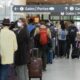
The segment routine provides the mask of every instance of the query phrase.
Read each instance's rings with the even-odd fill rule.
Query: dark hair
[[[61,29],[66,29],[65,26],[66,25],[61,25]]]
[[[45,25],[45,21],[43,20],[41,20],[40,23],[41,25]]]
[[[11,22],[11,25],[9,29],[11,30],[17,26],[17,21],[13,22]]]
[[[65,25],[63,19],[61,22],[60,20],[61,29],[65,29]]]
[[[64,21],[62,19],[60,22],[60,25],[63,25],[64,23]]]
[[[10,19],[7,19],[5,17],[2,23],[3,26],[10,26]]]
[[[34,19],[32,18],[29,19],[29,24],[32,23],[34,23]]]
[[[74,21],[73,20],[69,21],[73,24],[74,24]]]
[[[45,20],[46,25],[48,22],[49,24],[49,20]]]

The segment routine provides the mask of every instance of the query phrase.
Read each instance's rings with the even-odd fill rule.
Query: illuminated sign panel
[[[16,5],[13,7],[13,11],[16,12],[50,12],[52,14],[53,12],[53,14],[57,13],[59,15],[80,15],[80,5],[29,5],[25,6],[21,5]]]

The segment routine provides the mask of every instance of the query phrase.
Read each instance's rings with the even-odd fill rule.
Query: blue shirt
[[[35,25],[31,24],[29,24],[27,28],[28,28],[29,32],[31,32],[35,27]]]

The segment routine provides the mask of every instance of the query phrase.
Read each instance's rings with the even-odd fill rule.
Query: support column
[[[14,0],[13,4],[16,5],[26,5],[26,0]],[[26,13],[25,12],[21,13],[23,12],[20,13],[19,11],[18,13],[14,13],[14,16],[16,19],[22,17],[26,17]]]

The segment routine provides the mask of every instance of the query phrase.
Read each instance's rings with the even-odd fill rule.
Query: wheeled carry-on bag
[[[32,55],[31,60],[29,66],[29,80],[31,80],[31,78],[40,78],[40,80],[42,80],[42,59],[40,58],[38,58],[38,48],[33,48],[32,51]],[[36,56],[33,55],[37,54],[36,55]]]
[[[72,56],[71,54],[72,59],[77,58],[79,59],[79,43],[77,41],[76,46],[77,47],[72,50]]]
[[[73,58],[71,59],[78,58],[79,58],[79,52],[78,48],[74,48],[76,49],[73,49],[71,57]]]

